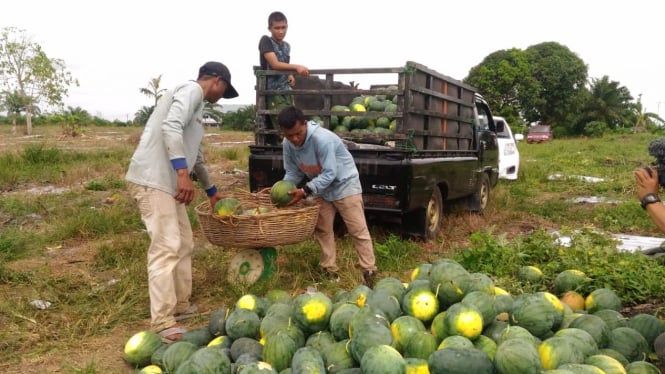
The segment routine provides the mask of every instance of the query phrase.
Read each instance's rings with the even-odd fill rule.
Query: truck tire
[[[442,224],[443,204],[443,200],[440,189],[436,186],[433,189],[428,205],[425,218],[425,240],[431,240],[436,238],[440,230]]]
[[[470,211],[479,213],[483,212],[489,203],[491,186],[489,177],[487,173],[483,173],[482,179],[477,191],[473,195],[470,200],[469,209]]]

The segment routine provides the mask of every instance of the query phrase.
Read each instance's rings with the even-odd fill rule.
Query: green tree
[[[223,124],[223,118],[222,105],[215,103],[211,103],[206,101],[204,105],[204,115],[213,119],[219,124]]]
[[[160,88],[160,84],[162,76],[161,74],[157,77],[151,79],[148,83],[148,87],[140,88],[140,92],[145,95],[149,97],[154,99],[154,106],[156,106],[158,101],[166,90],[165,88]]]
[[[64,122],[62,120],[63,134],[70,136],[75,137],[81,134],[80,127],[87,125],[91,122],[92,118],[89,113],[85,110],[79,107],[74,108],[68,105],[67,110],[64,111],[63,116]]]
[[[643,107],[641,101],[641,94],[640,94],[636,103],[630,109],[634,115],[634,122],[633,131],[638,132],[644,130],[649,130],[662,129],[665,125],[665,120],[655,113],[646,111],[646,108]]]
[[[0,36],[0,83],[6,92],[17,92],[25,102],[24,110],[26,117],[26,134],[32,134],[32,124],[31,119],[33,106],[43,104],[54,106],[62,106],[64,97],[68,95],[68,87],[73,84],[78,86],[78,82],[67,69],[63,60],[49,58],[39,44],[33,42],[24,30],[13,27],[4,27]]]
[[[65,109],[65,114],[71,116],[73,121],[81,125],[86,125],[90,122],[92,118],[88,111],[85,110],[80,107],[74,107],[68,106],[66,111]]]
[[[627,108],[629,108],[633,99],[628,89],[624,86],[620,86],[619,82],[610,80],[608,76],[604,76],[599,79],[593,78],[589,90],[589,95],[584,106],[583,115],[585,122],[604,122],[609,129],[614,129],[623,125],[624,121],[624,114]]]
[[[243,131],[252,131],[254,126],[256,110],[254,105],[249,105],[238,110],[234,112],[228,112],[224,114],[223,119],[223,128],[227,129]]]
[[[540,83],[540,91],[538,95],[538,99],[528,105],[524,105],[524,116],[529,122],[540,121],[551,125],[554,131],[557,127],[566,128],[573,125],[572,118],[580,109],[583,102],[580,96],[587,81],[588,69],[583,60],[565,46],[555,42],[545,42],[528,47],[526,51],[533,76]]]
[[[584,134],[590,137],[602,137],[605,132],[607,132],[608,128],[607,123],[600,121],[592,121],[585,124],[584,130]]]
[[[150,116],[154,110],[155,106],[144,106],[141,108],[135,113],[134,118],[134,123],[138,125],[145,125],[147,122]]]
[[[7,116],[12,118],[13,133],[16,133],[17,118],[24,110],[27,104],[27,100],[26,100],[16,91],[12,92],[5,92],[3,96],[2,105],[3,110],[7,110]]]
[[[529,107],[533,107],[539,99],[540,86],[538,81],[533,77],[527,55],[523,50],[513,49],[496,51],[484,58],[480,64],[472,68],[464,81],[478,89],[483,95],[496,115],[500,115],[504,117],[511,123],[521,122],[521,115],[524,103]]]

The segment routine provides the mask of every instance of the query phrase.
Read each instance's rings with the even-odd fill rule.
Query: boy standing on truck
[[[334,216],[338,211],[346,225],[348,232],[352,237],[358,256],[365,286],[373,287],[376,269],[373,245],[365,219],[361,185],[358,171],[352,156],[342,141],[337,135],[313,122],[307,122],[303,113],[300,109],[290,106],[279,112],[278,121],[283,137],[283,151],[285,175],[284,179],[292,182],[297,185],[304,179],[309,180],[300,188],[289,192],[293,197],[291,205],[310,195],[316,195],[321,197],[319,214],[314,234],[321,247],[321,266],[326,277],[337,281],[336,248],[333,227]]]
[[[260,68],[263,70],[278,70],[282,71],[295,70],[300,76],[308,76],[309,72],[308,68],[304,66],[290,63],[290,44],[284,40],[288,28],[287,17],[281,12],[276,11],[270,14],[268,20],[268,26],[271,36],[263,35],[259,42],[260,60]],[[272,75],[266,77],[266,89],[271,90],[280,90],[289,91],[295,84],[295,77],[291,74],[289,75]],[[266,108],[271,109],[281,109],[293,104],[293,99],[291,95],[285,94],[283,95],[274,95],[266,97]],[[265,119],[270,121],[269,127],[273,128],[277,128],[277,116],[272,116]]]

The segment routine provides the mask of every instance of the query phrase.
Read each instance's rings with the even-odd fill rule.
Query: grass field
[[[145,256],[148,240],[136,208],[129,197],[123,177],[141,129],[134,128],[85,128],[81,138],[61,137],[61,127],[36,127],[37,138],[11,134],[11,125],[0,127],[0,295],[0,356],[2,373],[116,373],[133,372],[122,360],[122,348],[129,335],[149,327],[149,316]],[[652,312],[663,313],[662,303],[665,293],[663,261],[649,259],[642,255],[617,252],[610,234],[617,233],[651,236],[663,236],[640,207],[634,194],[632,170],[651,162],[646,148],[654,135],[638,134],[591,139],[560,139],[544,144],[519,144],[521,163],[518,181],[502,181],[493,189],[488,210],[482,215],[459,213],[447,215],[438,240],[426,243],[403,238],[382,223],[371,226],[381,277],[393,276],[407,282],[414,266],[446,257],[457,259],[470,271],[488,273],[496,284],[515,294],[545,287],[549,284],[532,285],[516,281],[521,265],[536,265],[542,268],[549,283],[563,269],[578,268],[594,279],[589,288],[605,286],[616,289],[627,307],[649,304]],[[193,301],[203,310],[213,310],[223,305],[231,305],[244,293],[262,294],[277,287],[295,296],[313,284],[319,253],[318,246],[312,239],[296,245],[278,247],[277,271],[266,280],[249,287],[226,282],[227,264],[237,250],[210,245],[201,234],[193,208],[205,198],[201,194],[189,208],[196,235]],[[247,189],[247,147],[254,134],[211,130],[205,141],[211,176],[223,190]],[[343,271],[340,283],[323,283],[319,289],[332,295],[339,288],[349,289],[362,282],[351,242],[346,236],[338,241],[339,264]],[[550,232],[557,231],[572,239],[570,248],[557,245]],[[191,328],[208,322],[204,316],[186,321]],[[36,299],[51,302],[50,307],[41,310],[32,304]],[[579,203],[575,199],[592,197],[605,201],[598,203]],[[584,177],[599,178],[592,183]]]

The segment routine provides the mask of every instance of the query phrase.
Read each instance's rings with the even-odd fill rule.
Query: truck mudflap
[[[285,172],[283,165],[282,150],[281,146],[250,146],[250,153],[248,163],[250,191],[255,192],[270,187],[276,182],[283,179]]]

